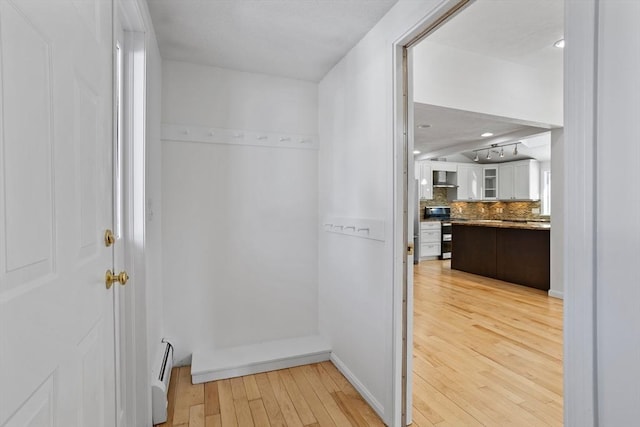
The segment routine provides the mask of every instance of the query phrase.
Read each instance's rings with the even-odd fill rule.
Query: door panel
[[[12,4],[2,3],[0,7],[2,48],[2,88],[3,92],[2,125],[5,143],[3,149],[4,204],[3,257],[4,263],[2,284],[0,290],[7,291],[50,273],[53,268],[53,244],[51,143],[52,118],[50,108],[52,97],[50,66],[50,44]],[[20,107],[24,104],[30,104],[29,115]]]
[[[102,235],[112,225],[112,89],[111,0],[0,0],[0,426],[113,426],[115,417],[114,400],[114,326],[113,291],[105,288],[104,273],[113,263],[112,249],[105,247]]]

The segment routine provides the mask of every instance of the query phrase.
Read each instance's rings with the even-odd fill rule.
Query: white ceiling
[[[425,155],[431,158],[449,156],[455,153],[462,153],[468,157],[474,157],[470,150],[477,148],[487,147],[495,143],[504,143],[522,140],[548,131],[549,127],[533,126],[513,119],[419,103],[414,103],[414,122],[416,127],[414,131],[414,149],[421,151],[421,155]],[[526,157],[534,154],[524,149],[519,158],[510,158],[506,160],[518,160],[524,158],[536,158],[543,161],[548,159],[533,157]],[[492,132],[494,136],[484,138],[480,135],[486,132]],[[536,151],[538,155],[545,155],[545,151]],[[420,128],[419,125],[431,125],[426,128]],[[494,156],[493,162],[502,161]]]
[[[563,50],[553,47],[554,42],[562,38],[564,33],[564,19],[563,0],[477,0],[428,37],[428,41],[532,67],[544,68],[553,73],[561,73],[563,65]],[[414,109],[415,125],[432,124],[428,129],[415,128],[415,148],[430,158],[457,155],[462,159],[475,157],[471,149],[489,146],[493,143],[516,141],[547,131],[548,127],[533,126],[507,117],[500,117],[417,103]],[[535,158],[544,162],[550,158],[550,144],[541,147],[538,139],[533,138],[532,147],[522,143],[519,147],[520,155],[516,158],[511,157],[506,159]],[[495,134],[490,138],[481,138],[481,134],[488,131]],[[506,160],[493,156],[491,163]]]
[[[310,81],[319,81],[381,18],[398,0],[147,0],[163,58],[215,66],[243,71],[256,72]]]
[[[553,43],[564,37],[564,0],[477,0],[428,37],[429,41],[533,67],[562,68],[563,60],[563,50],[553,47]]]

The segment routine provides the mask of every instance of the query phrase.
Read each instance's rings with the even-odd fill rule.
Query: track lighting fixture
[[[485,155],[486,160],[491,160],[491,153],[492,151],[496,154],[501,158],[505,157],[504,147],[514,146],[513,153],[514,157],[518,155],[518,145],[523,141],[518,141],[516,142],[506,143],[500,144],[496,143],[487,148],[481,148],[473,150],[474,156],[473,161],[478,162],[479,160],[479,152],[486,150],[486,157]],[[496,150],[499,148],[501,150]]]

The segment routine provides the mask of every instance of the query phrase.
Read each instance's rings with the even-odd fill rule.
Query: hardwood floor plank
[[[263,403],[262,399],[256,399],[249,401],[249,405],[252,416],[254,421],[255,427],[268,427],[271,425]]]
[[[237,378],[233,378],[229,379],[231,387],[233,396],[234,399],[238,399],[247,398],[246,390],[245,389],[244,382],[242,377],[235,377]]]
[[[272,426],[286,426],[283,415],[268,378],[266,373],[263,373],[255,375],[256,382],[260,391],[263,403],[269,419]]]
[[[249,401],[261,398],[260,392],[258,387],[254,375],[242,377],[244,382],[245,390],[246,390],[247,398]]]
[[[220,414],[216,414],[214,415],[209,415],[205,416],[205,427],[222,427],[221,416]]]
[[[280,379],[284,385],[287,392],[296,410],[301,421],[305,426],[316,423],[317,421],[304,397],[298,387],[289,370],[285,369],[283,370],[277,371]]]
[[[384,424],[380,418],[371,407],[367,404],[359,393],[330,361],[326,361],[319,364],[323,369],[325,374],[330,376],[334,382],[344,394],[352,398],[352,402],[368,424],[371,426],[383,426]]]
[[[238,425],[240,427],[254,427],[253,419],[247,398],[246,396],[238,399],[234,399],[234,403]]]
[[[205,427],[205,409],[204,404],[195,405],[190,407],[189,427]]]
[[[319,424],[324,427],[330,427],[335,426],[335,423],[316,394],[313,388],[304,375],[300,370],[293,369],[289,369],[289,372],[296,383],[297,386],[310,408]]]
[[[291,369],[292,372],[300,372],[307,380],[331,417],[337,426],[341,427],[344,426],[351,426],[351,424],[346,416],[337,404],[318,376],[317,370],[313,369],[308,365],[292,368]]]
[[[189,422],[190,407],[199,404],[204,403],[204,384],[191,384],[190,366],[184,366],[179,368],[174,413],[172,422],[174,425],[185,424]]]
[[[304,425],[301,420],[290,397],[287,392],[280,378],[278,371],[267,372],[268,378],[277,401],[279,405],[286,423],[290,427],[301,427]]]
[[[341,390],[336,392],[332,392],[330,393],[333,398],[342,411],[347,417],[352,425],[358,427],[367,427],[367,423],[361,415],[357,409],[355,409],[349,401],[349,397],[345,395]]]
[[[205,416],[214,415],[220,413],[220,408],[218,388],[218,382],[216,381],[205,383]]]
[[[234,427],[238,425],[230,380],[222,380],[218,382],[218,388],[220,404],[221,423],[225,427]]]
[[[329,375],[340,391],[348,395],[353,396],[359,396],[359,393],[355,389],[339,371],[333,364],[331,361],[324,361],[319,364],[327,375]]]

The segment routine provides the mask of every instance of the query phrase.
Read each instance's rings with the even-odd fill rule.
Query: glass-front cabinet
[[[497,199],[498,191],[498,170],[497,166],[488,166],[483,168],[483,199]]]

